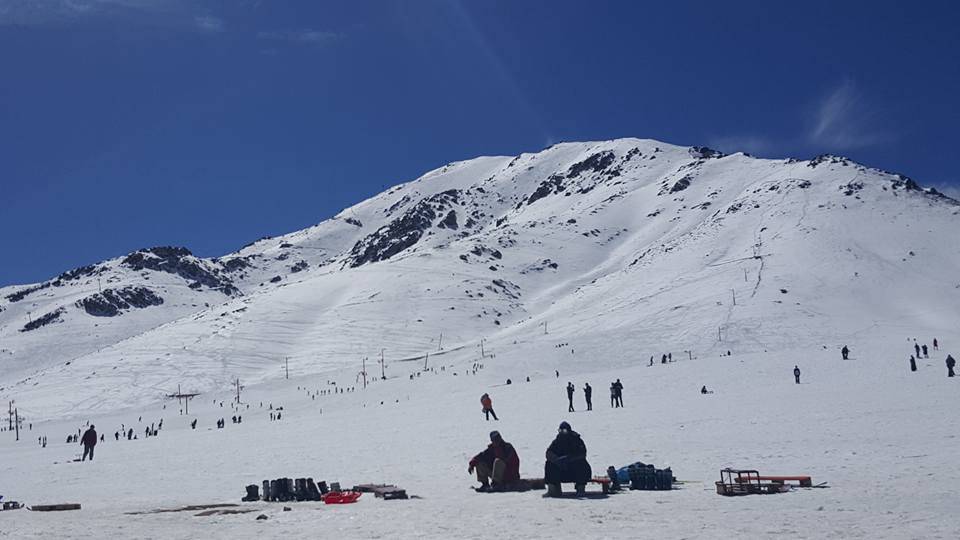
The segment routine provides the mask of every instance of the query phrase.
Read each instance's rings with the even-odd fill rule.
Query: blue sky
[[[319,222],[351,204],[447,162],[483,155],[536,151],[554,142],[634,136],[776,157],[808,157],[829,151],[912,176],[923,184],[957,191],[960,111],[960,7],[954,2],[755,2],[471,1],[91,0],[0,0],[0,285],[40,281],[65,270],[153,245],[183,245],[204,256],[222,255],[262,236],[286,233]]]

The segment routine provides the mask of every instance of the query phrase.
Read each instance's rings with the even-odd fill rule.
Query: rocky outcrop
[[[87,314],[98,317],[112,317],[120,315],[125,311],[134,308],[140,309],[163,304],[163,299],[148,288],[142,287],[129,286],[118,290],[108,289],[76,302],[76,306],[84,309]]]
[[[219,270],[204,265],[201,260],[193,256],[188,249],[180,247],[155,247],[138,251],[124,258],[121,264],[138,271],[145,269],[177,275],[184,279],[221,292],[227,295],[234,295],[240,292],[228,278],[220,274]]]

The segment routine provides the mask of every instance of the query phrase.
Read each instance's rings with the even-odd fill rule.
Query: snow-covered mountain
[[[811,160],[771,160],[634,138],[613,141],[557,144],[539,152],[511,157],[482,157],[445,166],[360,203],[315,226],[280,237],[262,239],[224,257],[204,260],[177,246],[152,248],[68,272],[40,284],[0,288],[0,399],[15,398],[35,419],[153,402],[181,384],[198,392],[224,389],[237,377],[250,383],[281,377],[284,360],[299,374],[359,368],[362,357],[385,358],[388,377],[394,362],[471,362],[480,343],[527,370],[548,370],[535,337],[548,332],[554,342],[575,341],[578,349],[550,352],[550,369],[561,363],[568,372],[640,363],[662,350],[689,351],[691,355],[770,351],[818,345],[830,347],[865,330],[903,332],[918,326],[955,333],[960,319],[960,245],[952,239],[960,220],[960,204],[903,176],[869,168],[841,157],[821,156]]]

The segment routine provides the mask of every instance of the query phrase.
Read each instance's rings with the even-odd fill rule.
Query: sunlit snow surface
[[[713,157],[655,141],[626,139],[610,142],[561,144],[536,154],[455,163],[370,199],[313,228],[260,242],[208,265],[246,256],[253,266],[232,277],[241,294],[230,296],[161,272],[135,271],[109,260],[100,276],[40,290],[15,303],[3,298],[25,287],[0,288],[0,396],[34,424],[18,444],[0,432],[0,495],[30,503],[81,502],[83,511],[57,514],[0,512],[0,537],[313,537],[593,537],[710,538],[739,532],[747,537],[956,538],[960,530],[952,514],[960,477],[955,423],[960,379],[947,379],[943,359],[960,341],[958,205],[908,186],[901,178],[837,158],[792,162],[733,156]],[[483,447],[493,424],[482,421],[478,398],[489,391],[501,420],[495,427],[519,449],[524,476],[541,476],[545,449],[563,418],[584,435],[595,473],[637,460],[673,466],[683,488],[669,493],[627,493],[600,500],[542,500],[538,493],[474,495],[465,462]],[[179,505],[240,501],[244,485],[279,476],[307,476],[345,483],[394,482],[423,499],[384,502],[365,495],[357,505],[340,507],[254,503],[255,513],[195,518],[192,513],[124,514]],[[455,203],[443,197],[419,240],[383,261],[357,264],[355,245],[438,193],[459,189]],[[723,466],[749,467],[771,474],[807,474],[831,488],[730,500],[716,495],[712,484]],[[146,285],[164,297],[164,304],[95,319],[74,304],[111,280],[113,285]],[[88,419],[108,436],[93,463],[67,463],[80,449],[63,441]],[[304,390],[356,385],[363,357],[372,377],[383,350],[387,379],[352,393],[309,398]],[[111,440],[121,421],[141,435],[145,424],[165,418],[161,437],[120,443]],[[237,377],[243,385],[243,424],[231,425],[230,386]],[[178,387],[199,393],[187,418],[165,395]],[[624,381],[626,409],[611,411],[605,397],[614,378]],[[913,339],[942,346],[909,372]],[[62,321],[21,333],[24,323],[64,306]],[[578,413],[567,414],[564,387],[568,379],[578,386]],[[594,385],[594,412],[581,412],[584,381]],[[283,421],[269,422],[269,403],[285,406]],[[458,228],[438,226],[452,209]],[[792,366],[801,366],[804,385],[793,384]],[[852,348],[851,361],[839,360],[843,343]],[[478,360],[485,365],[475,376],[464,374]],[[425,363],[437,370],[409,379]],[[222,415],[227,429],[211,429]],[[658,363],[670,351],[675,363]],[[700,396],[704,384],[717,393]]]

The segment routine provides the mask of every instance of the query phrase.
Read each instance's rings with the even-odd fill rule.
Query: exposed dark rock
[[[124,310],[135,308],[141,309],[151,306],[162,305],[164,300],[150,289],[143,287],[129,286],[119,290],[105,289],[101,292],[77,301],[75,305],[85,310],[88,315],[100,317],[110,317],[121,315]]]
[[[306,261],[302,260],[293,265],[290,269],[291,273],[297,273],[307,269],[309,265]]]
[[[443,220],[438,224],[438,227],[443,228],[454,230],[458,230],[457,216],[455,210],[450,210]]]
[[[197,282],[211,289],[219,291],[227,295],[233,295],[240,292],[227,277],[221,276],[216,269],[207,269],[188,249],[180,247],[155,247],[138,251],[123,259],[122,264],[136,271],[147,269],[177,275],[186,280]]]
[[[364,264],[386,260],[417,243],[432,225],[440,210],[444,210],[452,204],[460,204],[460,190],[453,189],[442,192],[420,201],[398,218],[357,242],[352,249],[348,261],[350,267],[356,267]]]
[[[50,287],[50,283],[44,283],[42,284],[26,288],[15,292],[6,296],[6,299],[12,302],[18,302],[22,300],[27,296],[33,293]]]
[[[349,217],[344,219],[344,221],[349,224],[359,227],[362,227],[362,223],[358,220],[354,218]]]
[[[566,187],[563,182],[564,178],[561,176],[555,174],[550,176],[540,184],[536,190],[526,199],[526,204],[529,205],[536,201],[553,193],[559,193],[566,190]]]
[[[65,313],[65,309],[61,307],[54,311],[44,315],[27,323],[19,332],[25,332],[34,330],[46,325],[53,323],[59,320],[62,314]]]
[[[693,157],[699,159],[704,159],[721,158],[725,156],[725,154],[719,151],[703,146],[694,146],[689,149],[689,154]]]
[[[248,268],[252,266],[247,257],[238,257],[229,260],[223,263],[223,268],[225,272],[231,273],[243,269]]]
[[[279,248],[285,249],[294,247],[293,244],[285,242],[280,244]]]
[[[670,193],[674,193],[685,190],[690,185],[692,177],[686,176],[676,182],[670,189]]]
[[[602,172],[613,163],[615,156],[613,152],[608,150],[594,154],[582,161],[574,164],[568,169],[566,177],[571,178],[578,176],[585,171]]]
[[[268,280],[272,283],[276,283],[281,281],[282,279],[282,277],[280,276],[276,276]]]

